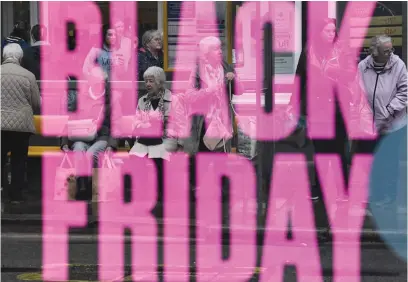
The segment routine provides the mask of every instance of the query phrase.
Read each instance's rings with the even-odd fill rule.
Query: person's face
[[[109,29],[107,32],[105,40],[107,45],[110,46],[115,46],[116,42],[116,31],[113,29]]]
[[[323,29],[321,33],[321,36],[324,42],[331,43],[333,43],[335,38],[336,32],[336,27],[334,23],[328,23]]]
[[[125,26],[124,28],[124,23],[120,21],[119,21],[115,24],[114,28],[115,27],[117,37],[121,38],[124,34]]]
[[[148,42],[148,47],[153,50],[161,50],[162,48],[162,43],[161,36],[159,35],[155,35],[149,43]]]
[[[214,62],[214,61],[222,59],[222,50],[220,45],[218,44],[216,45],[211,47],[208,54],[208,58],[209,60]]]
[[[146,77],[145,80],[145,86],[148,93],[155,94],[159,92],[159,87],[156,83],[154,77]]]
[[[389,59],[394,50],[392,43],[392,42],[381,43],[378,49],[378,55],[373,59],[377,62],[380,63],[384,63],[388,62]]]

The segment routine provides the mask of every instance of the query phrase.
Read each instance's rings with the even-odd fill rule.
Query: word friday
[[[226,281],[246,267],[248,271],[234,280],[246,281],[254,272],[249,267],[256,265],[256,214],[245,214],[231,207],[247,202],[256,202],[256,184],[254,168],[248,160],[236,155],[200,153],[196,155],[197,186],[205,188],[196,190],[196,215],[197,281],[205,279],[205,269],[210,268],[219,273]],[[99,203],[99,280],[110,281],[123,276],[124,254],[124,229],[129,228],[132,233],[132,277],[136,282],[142,275],[145,281],[156,281],[157,240],[145,240],[157,237],[157,225],[151,211],[157,201],[156,170],[152,159],[132,158],[119,153],[113,157],[122,159],[123,164],[115,169],[99,169],[99,194],[110,193],[110,201]],[[301,154],[280,154],[275,157],[271,187],[262,264],[267,270],[261,276],[262,281],[282,281],[284,264],[294,264],[301,281],[323,281],[315,232],[304,232],[315,229],[312,203],[308,199],[310,188],[305,157]],[[360,280],[360,264],[359,241],[368,191],[367,187],[372,156],[355,154],[351,167],[349,187],[345,187],[342,175],[330,171],[342,171],[338,155],[316,154],[315,161],[334,240],[333,276],[335,281],[346,275],[349,282]],[[81,33],[77,34],[75,51],[68,50],[64,31],[68,22],[74,23],[77,29],[88,30],[102,23],[101,15],[95,3],[85,2],[48,2],[47,10],[40,1],[40,12],[52,15],[48,22],[50,37],[53,43],[53,52],[48,56],[42,57],[43,93],[67,88],[65,77],[70,76],[86,79],[82,71],[82,63],[74,58],[85,57],[92,46],[101,46],[102,35],[86,39]],[[86,203],[64,200],[56,203],[52,197],[55,187],[55,172],[64,154],[50,154],[43,156],[44,177],[43,182],[43,265],[43,280],[48,281],[68,281],[68,231],[70,226],[84,226],[86,222]],[[164,165],[164,257],[165,271],[175,270],[177,265],[183,265],[187,282],[189,270],[189,204],[188,155],[176,152]],[[352,122],[347,110],[351,101],[340,83],[350,80],[349,71],[339,77],[337,82],[328,81],[314,68],[308,67],[307,105],[309,115],[308,134],[310,138],[331,139],[335,134],[335,106],[316,96],[338,99],[349,136],[355,139],[374,139],[376,134],[370,134]],[[249,87],[245,74],[262,69],[261,34],[265,23],[272,23],[273,29],[285,28],[293,39],[298,32],[288,15],[295,14],[295,5],[290,2],[247,2],[239,10],[235,23],[237,27],[236,42],[244,42],[256,37],[256,59],[245,62],[237,72],[243,75],[233,81],[242,93]],[[194,41],[199,42],[203,36],[196,32],[198,26],[216,26],[215,4],[211,2],[183,2],[181,13],[172,90],[176,102],[189,88],[182,82],[189,81],[189,74],[185,70],[194,70],[197,66],[185,54],[186,46]],[[126,72],[113,65],[111,71],[111,77],[122,77],[123,84],[113,80],[110,85],[112,98],[121,102],[112,106],[112,132],[115,137],[140,136],[162,136],[162,124],[149,128],[135,128],[130,125],[134,117],[137,94],[137,83],[128,78],[136,77],[136,61],[131,61]],[[59,136],[66,134],[65,124],[69,118],[81,118],[78,113],[70,113],[49,95],[44,95],[42,102],[42,135]],[[253,113],[257,118],[257,129],[255,133],[244,127],[244,133],[258,140],[279,140],[290,135],[297,125],[285,126],[275,122],[277,112],[266,113],[259,104]],[[221,227],[221,176],[228,176],[230,183],[230,257],[222,260]],[[353,11],[359,11],[359,36],[355,35],[358,47],[362,45],[376,2],[349,2],[342,22],[346,24],[354,17]],[[308,12],[308,45],[320,36],[317,26],[327,13],[327,2],[310,2]],[[111,22],[121,17],[120,11],[126,10],[133,30],[135,30],[137,2],[110,2]],[[191,119],[182,127],[175,121],[181,119],[176,112],[171,111],[168,125],[176,139],[188,137]],[[207,113],[214,97],[207,95],[208,102],[187,104],[190,115]],[[296,77],[291,86],[293,112],[299,114],[300,78]],[[127,174],[132,176],[132,202],[124,203],[122,177]],[[294,42],[280,44],[275,40],[272,52],[296,52]],[[75,170],[76,175],[91,175],[91,161],[83,161]],[[253,35],[243,33],[240,27],[251,24],[255,20],[259,28]],[[78,82],[78,107],[85,94],[86,83]],[[338,35],[339,42],[349,42],[349,34],[343,26]],[[208,239],[207,231],[209,225],[216,226],[216,234]],[[348,241],[350,247],[347,253],[342,252],[339,242]],[[286,239],[288,221],[292,227],[293,239]],[[339,208],[336,201],[340,197],[349,201]],[[356,58],[360,48],[350,49],[350,56]],[[263,79],[259,74],[255,87],[260,90]],[[229,105],[221,105],[220,111],[227,114]],[[218,36],[217,32],[208,31],[205,36]],[[242,109],[238,104],[235,110],[239,116]],[[194,5],[195,17],[191,15],[191,5]],[[240,44],[236,44],[236,52],[240,54]],[[173,238],[185,238],[181,244]],[[126,95],[121,94],[123,88],[126,84]],[[174,224],[174,219],[180,220],[182,224]],[[275,11],[289,11],[280,15]],[[72,153],[67,153],[73,158],[79,157]],[[48,82],[57,79],[57,85]],[[67,177],[73,172],[67,169]],[[347,64],[348,71],[354,66]]]

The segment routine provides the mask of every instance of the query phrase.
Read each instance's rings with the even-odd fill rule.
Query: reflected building
[[[175,53],[177,41],[178,27],[182,2],[176,1],[143,1],[137,3],[137,21],[139,39],[146,30],[157,29],[163,31],[163,37],[165,57],[164,67],[166,72],[172,72],[175,61]],[[389,34],[393,38],[396,51],[406,63],[407,59],[406,51],[407,47],[407,5],[405,1],[386,1],[378,2],[370,28],[367,39],[376,34],[383,33]],[[245,1],[225,2],[216,1],[217,27],[223,46],[225,59],[230,63],[243,64],[252,58],[254,49],[251,45],[255,42],[250,40],[236,43],[242,45],[243,52],[235,53],[235,36],[237,29],[242,28],[235,25],[236,14]],[[290,39],[295,41],[295,52],[288,54],[275,54],[275,74],[294,74],[299,56],[306,40],[307,28],[307,2],[297,1],[288,1],[294,3],[296,11],[292,21],[300,32]],[[2,38],[6,37],[11,32],[16,21],[23,20],[30,26],[39,23],[40,15],[40,1],[1,1],[1,30]],[[348,2],[340,1],[336,2],[328,1],[328,16],[337,18],[340,24]],[[106,1],[94,1],[101,13],[102,23],[108,23],[109,17],[110,3]],[[47,25],[50,15],[47,8],[49,4],[44,1],[41,5],[44,17],[43,22]],[[86,32],[88,37],[98,33],[100,27],[92,26],[87,30],[75,32]],[[255,27],[255,20],[252,24],[242,27],[244,34],[252,34]],[[362,56],[366,55],[369,40],[365,40],[365,47],[362,51]],[[119,11],[127,21],[129,11]],[[67,36],[74,36],[75,31],[69,31]]]

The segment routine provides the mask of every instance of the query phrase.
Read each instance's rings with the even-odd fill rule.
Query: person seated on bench
[[[158,201],[160,201],[162,193],[163,183],[162,175],[163,171],[163,160],[169,160],[169,153],[177,151],[179,147],[179,145],[176,138],[168,137],[167,127],[167,123],[170,113],[173,98],[171,92],[164,87],[166,79],[164,70],[160,67],[152,66],[147,69],[143,75],[146,87],[147,93],[138,100],[137,113],[135,120],[135,128],[146,128],[152,125],[151,119],[158,119],[162,121],[165,129],[163,137],[155,138],[137,138],[129,154],[138,157],[145,157],[153,159],[157,168],[159,188],[158,193],[159,197]]]
[[[87,95],[81,97],[80,103],[76,106],[76,113],[89,118],[80,120],[71,118],[68,122],[67,129],[67,136],[61,137],[61,149],[66,152],[70,150],[77,152],[85,152],[93,157],[93,168],[98,167],[99,156],[106,151],[117,150],[117,140],[111,136],[111,121],[110,117],[111,109],[111,97],[110,88],[107,81],[107,76],[99,67],[94,67],[91,71],[88,80],[89,88],[85,90]],[[83,160],[83,158],[78,158],[75,165],[78,166]],[[69,103],[76,103],[76,97],[71,97]],[[101,124],[98,131],[96,124]],[[67,105],[72,109],[72,105]],[[116,98],[115,103],[119,101]]]

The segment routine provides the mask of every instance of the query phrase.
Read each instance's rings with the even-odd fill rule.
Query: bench
[[[37,114],[34,118],[36,130],[38,134],[31,138],[28,154],[29,157],[41,157],[44,152],[60,152],[59,141],[57,137],[49,137],[41,136],[41,116]],[[233,102],[235,104],[240,105],[240,113],[244,115],[252,115],[256,106],[256,96],[253,90],[256,89],[256,80],[248,80],[246,81],[240,81],[247,86],[245,86],[249,93],[244,93],[244,95],[234,97]],[[43,83],[47,83],[47,87],[48,93],[41,92],[42,97],[47,96],[47,98],[55,99],[55,104],[61,104],[61,99],[63,99],[65,95],[60,95],[60,93],[64,93],[66,89],[66,84],[64,84],[62,90],[60,81],[43,81]],[[278,93],[275,98],[275,103],[281,105],[286,105],[288,102],[291,94],[289,93],[293,90],[289,84],[285,85],[287,83],[279,85]],[[118,88],[125,90],[134,85],[130,82],[126,81],[117,84]],[[76,89],[77,83],[81,83],[84,81],[69,81],[67,86],[71,89]],[[172,89],[172,81],[166,81],[166,88],[173,90],[171,91],[177,94],[178,90]],[[179,82],[176,87],[184,90],[187,86],[187,82]],[[139,91],[143,91],[145,88],[144,82],[138,81],[138,87]],[[118,151],[126,151],[126,148],[121,147]],[[237,120],[235,120],[234,124],[237,129]],[[234,147],[232,152],[236,152],[236,148]],[[49,86],[55,84],[55,88]],[[265,103],[262,98],[261,104]]]

